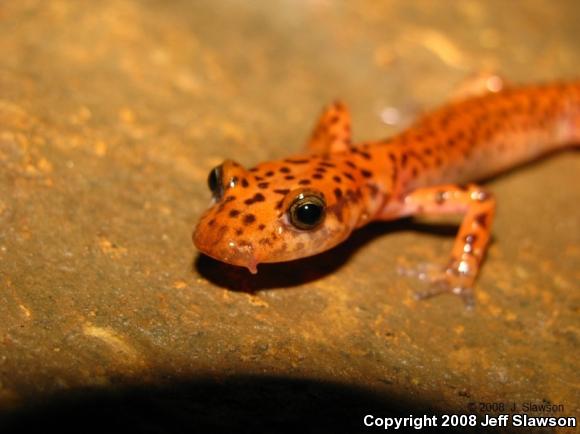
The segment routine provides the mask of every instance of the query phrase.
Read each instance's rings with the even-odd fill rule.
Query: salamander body
[[[391,220],[418,214],[464,214],[449,262],[432,279],[434,292],[450,291],[468,298],[489,241],[495,206],[494,196],[473,182],[489,177],[557,149],[580,143],[580,82],[510,88],[454,101],[422,117],[402,133],[385,140],[352,144],[350,115],[345,105],[337,102],[326,108],[315,127],[304,153],[280,160],[262,163],[248,170],[229,159],[211,171],[209,181],[214,203],[201,218],[194,232],[194,243],[203,253],[222,261],[247,268],[255,274],[258,263],[287,261],[316,254],[329,249],[348,238],[352,231],[374,220]]]

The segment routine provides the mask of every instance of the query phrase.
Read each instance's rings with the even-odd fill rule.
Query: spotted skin
[[[391,220],[419,214],[464,214],[448,265],[430,278],[434,289],[425,295],[449,290],[468,299],[489,241],[496,203],[492,195],[472,182],[489,177],[554,150],[580,143],[580,82],[523,87],[514,87],[452,102],[424,116],[408,129],[387,140],[351,145],[351,118],[344,104],[336,101],[323,112],[308,143],[306,153],[281,160],[262,163],[248,171],[229,159],[222,165],[224,193],[203,215],[194,232],[194,243],[202,252],[224,262],[246,267],[255,274],[258,263],[287,261],[320,253],[342,242],[356,229],[373,220]],[[326,210],[323,222],[312,230],[299,230],[292,224],[288,211],[298,194],[314,192],[324,198]]]

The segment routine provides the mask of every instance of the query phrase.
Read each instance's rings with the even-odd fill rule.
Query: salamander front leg
[[[417,274],[424,280],[428,280],[431,284],[431,289],[418,295],[419,298],[426,298],[442,293],[449,292],[461,296],[469,307],[474,306],[473,291],[473,285],[490,239],[490,232],[495,210],[495,201],[491,194],[476,185],[471,184],[467,186],[447,185],[416,190],[405,197],[404,202],[403,215],[438,214],[451,214],[464,213],[464,217],[455,241],[449,263],[442,269],[424,268]]]
[[[337,101],[327,106],[318,120],[308,141],[307,148],[310,152],[326,154],[344,151],[350,147],[351,143],[351,119],[349,111],[346,105],[339,101]]]

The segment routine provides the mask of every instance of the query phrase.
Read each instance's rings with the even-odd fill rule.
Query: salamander
[[[321,115],[303,153],[276,161],[264,162],[248,170],[230,159],[210,171],[208,181],[213,203],[201,218],[193,234],[193,242],[201,252],[223,262],[244,267],[255,274],[259,263],[282,262],[318,254],[346,240],[354,230],[375,220],[391,220],[423,214],[459,214],[464,215],[448,262],[429,277],[433,287],[425,296],[447,291],[462,296],[469,305],[473,302],[472,289],[489,241],[496,204],[494,196],[477,182],[550,152],[580,143],[580,81],[526,86],[501,86],[473,96],[455,99],[440,108],[421,116],[408,128],[388,139],[354,144],[351,140],[351,120],[347,107],[340,100],[328,106]]]

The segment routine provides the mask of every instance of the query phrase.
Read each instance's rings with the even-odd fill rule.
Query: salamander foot
[[[475,300],[473,292],[473,288],[474,276],[469,273],[461,272],[461,263],[452,263],[446,267],[442,267],[431,264],[423,263],[414,268],[402,267],[398,269],[399,274],[409,277],[415,278],[428,284],[428,289],[421,291],[415,292],[415,299],[421,300],[433,297],[442,294],[449,293],[460,297],[463,301],[467,309],[472,310],[475,306]]]

